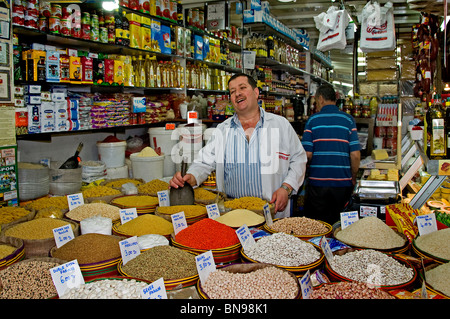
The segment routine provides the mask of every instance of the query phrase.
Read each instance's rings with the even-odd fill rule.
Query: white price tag
[[[341,229],[342,230],[349,226],[351,224],[359,220],[359,218],[358,211],[351,211],[347,212],[344,212],[340,213]]]
[[[322,236],[321,240],[320,241],[320,246],[323,251],[325,256],[329,263],[334,260],[333,254],[326,238],[327,237]]]
[[[171,217],[175,235],[180,231],[186,228],[187,228],[187,224],[185,216],[184,211],[174,214],[172,214]]]
[[[170,206],[170,204],[169,191],[167,190],[163,190],[165,191],[161,191],[157,192],[157,194],[159,202],[159,206]]]
[[[244,224],[236,230],[236,233],[244,250],[249,248],[253,246],[255,244],[255,240],[249,230],[246,224]]]
[[[216,266],[213,255],[211,250],[196,256],[197,257],[195,257],[197,269],[201,283],[204,284],[208,277],[210,273],[216,271]]]
[[[137,236],[133,236],[133,237],[128,238],[121,241],[119,243],[123,264],[124,265],[129,261],[140,255],[140,248],[137,240]]]
[[[124,224],[129,221],[135,218],[137,218],[137,209],[135,208],[128,208],[126,209],[120,209],[119,214],[120,214],[121,224]]]
[[[437,231],[437,227],[436,218],[435,214],[427,214],[425,215],[420,215],[416,217],[417,224],[419,232],[419,235],[423,235]]]
[[[71,224],[67,224],[58,228],[53,229],[53,233],[55,241],[57,248],[61,247],[62,246],[71,240],[75,238]]]
[[[268,203],[267,203],[263,206],[263,210],[265,218],[266,223],[268,226],[272,226],[273,224],[272,216],[270,210],[270,208]]]
[[[79,206],[84,205],[84,201],[83,194],[81,193],[76,193],[78,194],[73,194],[67,195],[69,210],[71,210]]]
[[[153,282],[146,287],[141,290],[141,298],[144,299],[167,299],[167,294],[163,279],[161,276],[161,278]]]
[[[206,205],[207,213],[208,213],[208,217],[212,219],[217,219],[215,218],[220,217],[220,214],[218,206],[215,202],[214,204]]]
[[[250,51],[244,50],[243,52],[242,50],[243,56],[243,65],[245,69],[253,69],[255,68],[256,54],[254,51]]]
[[[84,278],[82,274],[77,259],[63,264],[50,269],[51,276],[59,297],[63,296],[67,291],[73,288],[77,288],[84,284]]]
[[[303,299],[310,299],[310,296],[313,290],[313,288],[310,276],[310,271],[308,270],[305,274],[300,280],[300,284],[301,288],[302,296]]]

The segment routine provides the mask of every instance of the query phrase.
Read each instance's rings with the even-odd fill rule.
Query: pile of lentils
[[[307,265],[313,263],[319,259],[321,255],[320,253],[312,244],[294,236],[282,232],[263,237],[260,239],[253,245],[245,250],[244,253],[250,258],[259,262],[273,264],[281,266],[287,266],[294,267],[302,265]]]
[[[267,267],[244,273],[235,273],[220,269],[210,273],[202,288],[210,299],[294,299],[298,293],[298,284],[296,279],[288,272],[274,266]]]
[[[28,260],[13,264],[0,271],[0,280],[2,288],[0,292],[0,299],[46,299],[57,295],[57,291],[52,280],[50,269],[59,265],[59,263],[41,260]]]
[[[194,255],[188,252],[172,246],[165,245],[161,246],[155,246],[143,252],[125,264],[122,268],[123,272],[128,276],[145,280],[152,282],[162,277],[166,280],[171,280],[180,279],[197,275],[197,269]]]
[[[413,270],[385,253],[370,249],[366,249],[349,252],[341,256],[335,255],[333,260],[331,263],[331,268],[340,275],[349,279],[362,282],[370,282],[374,284],[388,286],[403,284],[407,282],[413,278],[414,274]]]
[[[134,279],[103,279],[100,280],[89,282],[78,287],[69,289],[60,299],[141,299],[141,290],[149,284],[142,281],[138,281]]]
[[[378,288],[372,287],[365,283],[361,282],[338,282],[336,283],[325,284],[319,288],[315,289],[310,296],[310,299],[395,299],[395,297],[385,291]]]
[[[79,264],[87,264],[96,263],[121,257],[121,253],[119,243],[121,239],[120,237],[95,233],[88,233],[76,237],[60,247],[52,251],[52,256],[59,259],[70,261],[76,259]]]
[[[326,233],[329,229],[325,224],[317,220],[312,219],[305,217],[290,217],[276,220],[270,228],[277,232],[283,232],[288,234],[308,236]]]

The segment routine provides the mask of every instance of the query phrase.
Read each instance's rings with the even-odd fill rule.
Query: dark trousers
[[[340,220],[340,213],[344,210],[350,199],[353,192],[354,187],[319,187],[308,185],[306,185],[304,208],[304,216],[310,218],[320,220],[328,223],[332,225]]]

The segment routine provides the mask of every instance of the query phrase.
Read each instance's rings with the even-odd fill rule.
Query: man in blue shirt
[[[356,125],[353,117],[339,110],[336,104],[336,93],[331,85],[322,85],[316,90],[315,97],[318,112],[312,115],[306,123],[302,139],[302,143],[308,157],[308,178],[306,184],[306,188],[304,208],[304,216],[316,219],[332,224],[340,220],[340,214],[344,209],[352,195],[360,162],[360,146],[358,138]]]

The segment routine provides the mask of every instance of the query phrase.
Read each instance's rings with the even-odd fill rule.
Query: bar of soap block
[[[386,150],[382,149],[372,150],[372,155],[371,155],[373,159],[378,160],[384,160],[389,158],[389,156]]]

